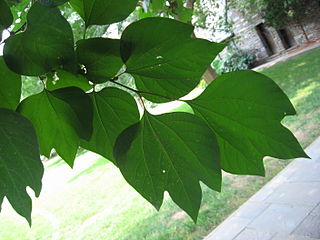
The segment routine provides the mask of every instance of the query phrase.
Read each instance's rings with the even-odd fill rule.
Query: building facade
[[[233,30],[235,42],[238,49],[254,55],[258,64],[265,62],[271,57],[273,57],[283,53],[290,49],[301,46],[309,41],[315,41],[320,39],[320,10],[319,12],[319,16],[307,21],[301,22],[303,28],[299,25],[295,25],[291,24],[280,29],[276,29],[265,25],[262,17],[258,14],[247,16],[243,16],[242,14],[235,11],[231,11],[229,16],[233,23]],[[306,38],[303,31],[304,31],[308,38]]]

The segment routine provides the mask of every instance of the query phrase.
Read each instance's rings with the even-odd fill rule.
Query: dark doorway
[[[284,28],[282,29],[278,29],[277,32],[285,49],[291,48],[291,47],[295,45],[295,42],[293,37],[291,33],[288,29]]]
[[[255,28],[262,43],[266,50],[268,55],[270,56],[276,53],[276,46],[272,37],[270,33],[267,29],[263,23],[260,24],[255,27]]]

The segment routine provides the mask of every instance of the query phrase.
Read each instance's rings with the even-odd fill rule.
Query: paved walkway
[[[252,69],[255,70],[259,70],[261,69],[270,67],[280,62],[288,60],[290,58],[300,54],[307,51],[320,47],[320,39],[317,41],[302,45],[296,48],[289,50],[281,55],[277,55],[269,59],[269,61],[265,63],[254,68]]]
[[[222,223],[210,234],[204,240],[320,240],[320,137],[306,149],[307,154],[313,159],[295,159],[281,172],[272,180],[260,190]]]

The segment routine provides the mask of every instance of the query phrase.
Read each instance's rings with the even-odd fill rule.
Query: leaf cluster
[[[16,4],[11,9],[5,0],[0,0],[4,15],[0,19],[0,27],[11,30],[11,36],[5,40],[3,56],[0,61],[0,203],[6,197],[17,212],[31,222],[31,201],[26,191],[28,185],[39,196],[43,171],[40,154],[49,157],[53,148],[72,167],[79,147],[98,153],[111,161],[118,167],[129,184],[158,209],[162,204],[164,191],[168,191],[173,200],[196,221],[201,201],[200,180],[215,191],[221,191],[221,170],[237,174],[264,175],[263,156],[286,158],[302,157],[306,155],[291,132],[280,124],[285,115],[295,115],[295,110],[282,90],[268,77],[252,71],[240,71],[222,75],[206,88],[200,96],[192,100],[185,100],[185,96],[197,87],[204,72],[218,53],[223,49],[224,45],[191,37],[194,29],[191,25],[167,18],[151,17],[134,22],[125,29],[120,39],[113,39],[97,37],[74,40],[74,30],[59,9],[70,7],[81,16],[85,32],[88,27],[105,26],[124,20],[135,10],[138,0],[107,0],[69,0],[42,0],[27,2],[23,11],[27,13],[22,27],[15,31],[13,23],[22,13],[14,13]],[[188,103],[193,113],[174,112],[160,115],[152,115],[146,107],[146,100],[156,103],[162,103],[179,100]],[[40,80],[43,86],[40,93],[26,97],[21,102],[21,76],[33,77]],[[134,87],[120,81],[123,75],[130,75],[134,80]]]

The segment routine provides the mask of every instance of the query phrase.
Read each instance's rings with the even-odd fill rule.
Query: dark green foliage
[[[288,13],[289,9],[287,3],[289,2],[286,0],[264,0],[265,7],[263,10],[263,15],[267,25],[272,26],[276,28],[279,28],[284,26],[288,23],[289,17]]]
[[[113,160],[113,147],[118,135],[129,126],[139,121],[139,113],[135,102],[131,95],[123,91],[116,88],[106,88],[97,93],[92,93],[89,95],[93,103],[93,108],[94,112],[93,119],[93,134],[89,141],[82,141],[81,146],[86,149],[93,151],[105,157],[110,160]]]
[[[164,8],[165,10],[165,6],[166,0],[152,0],[151,3],[151,5],[153,12],[157,13],[163,11]]]
[[[70,0],[39,0],[37,1],[44,5],[49,7],[53,7],[64,4],[66,2]]]
[[[200,180],[212,188],[219,191],[221,186],[221,176],[219,160],[219,152],[217,142],[215,136],[205,123],[195,116],[187,113],[173,113],[157,116],[155,116],[145,113],[140,123],[131,126],[120,135],[115,146],[115,156],[117,164],[126,180],[143,196],[158,209],[162,204],[164,191],[168,191],[173,200],[183,209],[196,221],[201,201],[201,189],[199,183]]]
[[[300,24],[309,19],[310,18],[314,18],[318,16],[319,9],[319,0],[246,0],[240,1],[234,0],[230,0],[230,6],[235,9],[241,12],[245,17],[248,12],[250,17],[253,14],[260,13],[264,20],[267,25],[277,28],[281,28],[290,24]]]
[[[61,157],[71,166],[73,165],[77,150],[80,143],[80,138],[86,139],[90,139],[92,132],[92,104],[90,98],[78,88],[72,87],[49,91],[46,90],[39,94],[30,97],[21,102],[19,106],[18,111],[32,122],[36,129],[39,141],[41,154],[47,157],[50,157],[51,150],[54,148]]]
[[[35,3],[30,10],[27,17],[28,26],[25,32],[15,35],[6,40],[6,43],[4,49],[4,58],[9,68],[13,71],[19,74],[31,76],[38,76],[46,73],[52,70],[63,68],[68,70],[75,71],[75,55],[73,47],[73,36],[71,27],[68,23],[62,16],[57,8],[50,8],[43,6],[39,3]]]
[[[124,32],[122,36],[121,54],[127,68],[126,72],[131,74],[135,78],[138,89],[142,91],[153,92],[172,99],[177,99],[187,94],[198,85],[201,77],[214,57],[223,49],[224,45],[220,44],[212,43],[206,40],[192,38],[190,37],[193,30],[193,26],[164,18],[146,18],[130,25]],[[156,102],[162,102],[169,100],[162,98],[147,94],[142,95],[149,100]]]
[[[80,40],[74,47],[73,33],[83,25],[85,38],[87,27],[93,25],[105,25],[123,20],[136,8],[137,0],[70,0],[71,4],[85,22],[72,28],[56,6],[62,4],[65,0],[32,2],[24,0],[16,4],[11,4],[14,18],[22,20],[22,25],[5,41],[4,52],[5,64],[0,61],[0,107],[15,109],[18,104],[17,114],[9,109],[1,109],[0,154],[0,176],[0,196],[0,202],[6,196],[18,213],[30,220],[31,202],[25,191],[27,185],[32,187],[39,195],[43,170],[39,161],[39,148],[34,132],[35,128],[40,147],[40,153],[49,157],[53,148],[72,167],[79,145],[106,157],[119,167],[124,177],[135,189],[158,209],[162,203],[164,191],[168,191],[173,200],[196,221],[201,201],[200,180],[214,190],[220,191],[221,181],[221,169],[238,174],[264,174],[262,159],[266,155],[284,158],[305,157],[305,154],[294,137],[280,122],[284,117],[295,113],[290,101],[271,79],[253,72],[237,72],[226,74],[217,79],[196,100],[188,101],[196,114],[176,113],[152,116],[147,110],[144,98],[156,102],[165,102],[178,99],[186,95],[198,85],[204,72],[218,53],[223,49],[224,45],[190,37],[194,29],[191,25],[165,18],[147,18],[128,25],[120,39],[93,38]],[[20,78],[18,74],[36,77],[26,79],[39,87],[40,93],[27,97],[18,106],[20,91]],[[169,9],[182,17],[181,0],[171,2]],[[7,29],[12,21],[6,6],[7,15],[1,21]],[[21,10],[28,12],[26,25],[23,17],[16,17]],[[8,174],[7,163],[16,171],[14,178]],[[66,13],[72,13],[67,4],[59,6]],[[128,81],[130,73],[136,82]],[[142,106],[140,115],[136,101]],[[16,182],[18,187],[6,189]],[[30,120],[32,124],[21,115]]]
[[[99,38],[90,38],[92,39],[81,40],[77,42],[77,48],[76,52],[79,63],[84,64],[87,74],[87,78],[91,81],[95,83],[102,83],[107,81],[114,77],[119,71],[123,64],[120,55],[120,40],[115,39]]]
[[[281,89],[270,79],[261,74],[251,71],[239,71],[237,72],[227,73],[216,79],[205,91],[201,96],[188,103],[193,107],[195,114],[205,120],[212,130],[216,133],[220,150],[222,167],[225,171],[237,174],[243,174],[264,175],[264,166],[262,160],[264,156],[269,156],[287,159],[298,157],[307,157],[297,141],[290,131],[281,125],[280,121],[287,115],[294,115],[295,111],[291,103]]]
[[[21,89],[21,76],[9,70],[6,65],[3,59],[3,57],[0,57],[0,108],[6,108],[10,109],[15,110],[18,105],[20,101]]]
[[[61,88],[69,87],[74,86],[79,88],[83,90],[84,91],[89,91],[93,87],[89,82],[87,78],[80,74],[73,74],[63,70],[58,70],[57,72],[53,73],[47,74],[46,87],[49,90],[55,90]]]
[[[0,43],[2,39],[2,31],[7,28],[12,24],[13,20],[13,16],[10,10],[8,5],[7,4],[4,0],[0,0],[0,7],[1,11],[0,18]]]
[[[213,62],[213,67],[218,74],[240,70],[246,70],[252,68],[254,65],[254,55],[232,48],[228,48],[228,52],[224,55],[223,54],[222,59],[215,59]]]
[[[30,121],[19,114],[11,110],[0,108],[0,144],[1,148],[0,155],[0,204],[2,203],[3,197],[6,197],[17,212],[28,220],[28,221],[31,226],[31,200],[26,191],[27,186],[31,187],[35,192],[36,196],[39,196],[41,189],[41,181],[43,174],[43,167],[40,158],[36,133]]]
[[[130,13],[134,10],[137,4],[138,0],[79,0],[70,0],[70,3],[74,9],[78,12],[87,25],[85,26],[96,25],[104,25],[113,23],[121,21],[128,17]]]

